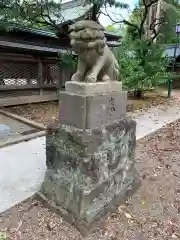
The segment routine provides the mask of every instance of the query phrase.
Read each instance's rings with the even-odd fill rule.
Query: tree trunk
[[[155,23],[156,24],[158,24],[155,26],[155,30],[158,34],[160,27],[161,24],[159,23],[158,25],[159,20],[161,17],[161,12],[163,5],[163,0],[159,0],[157,4],[157,9],[155,18],[157,19]],[[155,37],[154,42],[156,42],[157,38],[156,39]]]

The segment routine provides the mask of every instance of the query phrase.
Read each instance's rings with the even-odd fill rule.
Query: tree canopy
[[[175,75],[167,71],[168,62],[166,58],[163,57],[164,47],[165,47],[162,43],[164,43],[168,36],[168,28],[172,30],[169,34],[169,39],[172,37],[170,33],[175,34],[175,27],[171,26],[176,23],[178,16],[178,9],[179,3],[172,1],[163,1],[163,8],[158,13],[158,10],[153,18],[150,18],[149,14],[152,13],[152,8],[156,4],[162,3],[162,0],[151,0],[147,1],[145,0],[141,0],[137,5],[128,19],[128,20],[120,18],[119,23],[123,21],[126,26],[126,33],[124,38],[122,44],[116,51],[117,58],[119,62],[121,79],[122,79],[123,85],[126,89],[135,91],[139,97],[143,91],[156,86],[160,84],[164,84],[170,79],[174,78]],[[174,14],[177,12],[176,18],[172,20],[173,17],[170,14],[170,9]]]
[[[53,28],[57,28],[57,22],[61,20],[63,21],[63,18],[61,14],[61,6],[62,2],[61,0],[58,2],[54,0],[0,0],[0,25],[7,28],[10,24],[15,23],[27,26],[34,26],[43,28],[44,27]],[[101,14],[107,15],[106,10],[107,7],[111,7],[113,6],[120,9],[124,8],[128,8],[128,4],[117,2],[114,0],[92,0],[88,1],[84,1],[87,3],[91,3],[93,7],[92,10],[92,20],[97,20]],[[104,11],[101,10],[104,9]]]
[[[63,20],[61,13],[61,0],[58,2],[54,0],[0,0],[0,27],[9,27],[13,23],[15,23],[27,26],[43,28],[57,28],[57,20]],[[112,0],[88,0],[93,5],[92,16],[92,20],[97,20],[101,14],[109,17],[112,21],[112,23],[124,25],[128,26],[128,31],[135,34],[141,38],[144,34],[146,21],[148,17],[149,11],[152,5],[157,3],[162,0],[140,0],[136,7],[133,11],[128,20],[122,16],[122,9],[129,9],[129,5],[120,1]],[[152,39],[156,38],[161,32],[161,40],[166,41],[169,37],[173,35],[173,30],[171,27],[172,24],[175,24],[178,18],[180,19],[180,15],[179,11],[180,7],[179,0],[164,0],[165,6],[163,13],[160,17],[160,19],[156,19],[154,23],[150,23],[150,27],[152,32]],[[108,7],[112,7],[116,8],[116,19],[114,19],[108,11]],[[155,25],[159,24],[161,25],[160,32],[157,33]],[[162,32],[164,34],[162,37]]]
[[[180,5],[178,0],[140,0],[128,18],[123,17],[122,10],[129,10],[128,4],[114,0],[88,0],[92,5],[92,10],[91,19],[97,21],[101,13],[102,14],[110,18],[113,25],[107,28],[117,32],[114,26],[118,26],[120,30],[122,26],[126,26],[126,37],[123,38],[122,44],[116,52],[118,61],[120,61],[120,74],[123,77],[124,85],[128,88],[141,92],[142,89],[151,87],[163,82],[166,82],[170,77],[166,70],[166,63],[162,57],[163,49],[161,45],[158,45],[162,42],[166,42],[168,38],[171,38],[175,31],[173,31],[172,24],[175,24],[179,18],[179,13]],[[34,27],[42,28],[59,29],[58,25],[63,19],[61,8],[61,1],[57,3],[55,0],[0,0],[0,26],[6,28],[10,28],[13,23]],[[156,4],[157,4],[161,1],[164,5],[163,11],[159,12],[152,21],[147,24],[151,8]],[[108,12],[109,7],[116,8],[116,15],[115,17]],[[67,64],[72,59],[68,56],[65,56],[61,64]],[[158,39],[159,40],[155,43],[154,39]]]
[[[144,37],[144,33],[151,32],[151,35],[152,39],[156,39],[160,42],[163,43],[167,43],[171,39],[175,37],[175,29],[174,25],[180,20],[180,4],[179,0],[150,0],[147,5],[146,3],[145,5],[145,1],[139,1],[139,2],[136,7],[133,11],[129,18],[129,21],[138,27],[128,26],[127,28],[127,32],[132,33],[133,33],[136,38],[139,33],[140,38]],[[149,14],[152,14],[152,9],[155,4],[161,4],[160,7],[162,7],[159,12],[156,10],[154,18],[153,17],[151,21],[152,22],[148,22],[149,18]],[[138,31],[138,28],[141,30],[142,31]]]
[[[61,3],[57,3],[53,0],[0,0],[0,26],[4,28],[9,28],[13,23],[20,24],[26,26],[34,26],[44,28],[42,27],[49,28],[56,28],[57,26],[56,21],[57,19],[61,19]]]

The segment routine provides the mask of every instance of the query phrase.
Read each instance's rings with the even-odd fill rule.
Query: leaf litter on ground
[[[101,240],[135,240],[133,239],[142,240],[167,240],[180,239],[180,150],[180,120],[168,125],[160,130],[155,134],[138,141],[136,151],[136,167],[141,176],[142,181],[142,185],[138,191],[123,205],[119,206],[116,212],[100,222],[96,228],[95,227],[86,239]],[[34,239],[41,240],[47,239],[56,240],[78,240],[82,239],[78,231],[67,223],[58,215],[46,207],[37,199],[31,198],[12,208],[0,216],[0,231],[7,233],[8,239],[14,239],[15,233],[22,240],[30,240]]]

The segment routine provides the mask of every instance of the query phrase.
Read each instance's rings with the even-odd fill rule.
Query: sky
[[[123,0],[125,1],[120,0],[123,1],[121,2],[128,3],[130,7],[130,9],[126,10],[121,10],[121,14],[126,20],[127,18],[130,13],[134,8],[136,3],[137,3],[137,0]],[[122,19],[120,15],[119,16],[118,12],[116,12],[120,10],[118,9],[119,10],[110,8],[108,9],[107,10],[108,14],[110,15],[113,20],[118,21]],[[100,17],[100,23],[104,26],[111,25],[113,23],[109,17],[105,16],[102,14]]]

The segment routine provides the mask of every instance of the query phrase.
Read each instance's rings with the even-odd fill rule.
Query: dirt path
[[[120,206],[117,212],[101,223],[100,227],[90,234],[87,240],[150,240],[167,240],[180,239],[180,130],[180,120],[162,129],[152,136],[139,141],[137,145],[136,156],[136,168],[140,173],[142,180],[142,186],[139,190],[124,206]],[[66,223],[58,216],[45,207],[35,199],[27,201],[12,208],[0,217],[0,231],[6,232],[10,236],[6,239],[29,240],[49,240],[80,240],[80,234]]]

